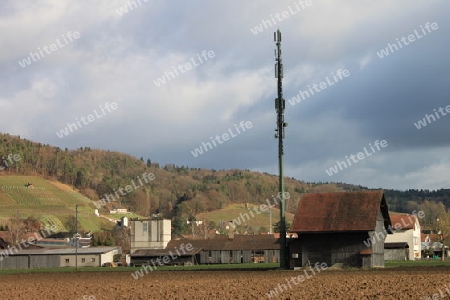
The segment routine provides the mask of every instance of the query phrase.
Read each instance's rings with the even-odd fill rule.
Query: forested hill
[[[90,199],[97,200],[107,194],[112,194],[120,188],[124,189],[144,173],[154,173],[155,179],[135,188],[121,197],[120,204],[141,215],[159,214],[164,217],[184,220],[203,212],[223,208],[232,203],[263,203],[278,191],[278,177],[272,174],[252,172],[245,170],[212,170],[172,165],[161,166],[149,158],[136,158],[126,154],[103,150],[98,150],[87,147],[74,150],[62,149],[34,142],[7,134],[0,134],[0,157],[4,157],[0,164],[0,175],[38,175],[71,185],[79,190]],[[415,190],[404,191],[386,190],[389,209],[404,212],[411,212],[426,200],[443,202],[450,207],[450,190],[429,191]],[[291,196],[287,203],[287,211],[294,213],[302,193],[309,192],[354,190],[367,189],[349,184],[335,183],[308,183],[287,177],[285,181],[286,190]],[[117,206],[119,202],[113,202]]]

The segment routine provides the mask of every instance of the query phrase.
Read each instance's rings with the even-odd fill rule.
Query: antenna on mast
[[[278,148],[279,170],[279,192],[278,196],[280,199],[280,269],[289,269],[287,253],[286,232],[286,220],[285,216],[286,208],[284,192],[283,169],[283,162],[284,148],[283,150],[284,129],[288,124],[284,122],[285,99],[283,99],[282,86],[282,81],[284,74],[281,54],[281,32],[279,28],[274,34],[274,40],[276,43],[277,48],[275,50],[275,78],[277,78],[277,90],[278,96],[275,100],[275,107],[277,115],[277,127],[275,130],[275,138],[278,138]]]

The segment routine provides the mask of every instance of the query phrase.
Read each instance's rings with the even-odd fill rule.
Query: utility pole
[[[270,207],[269,209],[270,219],[269,230],[269,234],[272,234],[272,229],[273,231],[272,226],[272,211]]]
[[[276,43],[277,48],[275,51],[276,58],[275,71],[275,78],[277,78],[277,88],[278,96],[275,100],[275,107],[277,114],[277,127],[275,135],[275,138],[278,138],[278,148],[279,170],[279,188],[280,208],[280,269],[288,269],[287,247],[286,240],[286,232],[285,211],[286,209],[284,195],[283,166],[283,159],[284,151],[283,147],[284,129],[288,125],[284,121],[285,98],[283,100],[282,85],[282,79],[284,75],[281,54],[281,33],[279,29],[274,34],[274,40]]]
[[[75,232],[76,230],[75,237],[75,257],[75,264],[76,270],[74,271],[78,271],[78,205],[76,205],[76,221]]]

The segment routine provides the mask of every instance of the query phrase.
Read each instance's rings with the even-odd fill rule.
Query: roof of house
[[[186,251],[185,255],[193,255],[198,253],[203,250],[208,251],[221,250],[225,251],[230,250],[276,250],[280,249],[279,240],[272,235],[235,235],[231,238],[227,236],[219,236],[208,239],[181,239],[171,240],[165,249],[143,249],[137,250],[130,255],[134,257],[143,256],[160,256],[169,255],[170,250],[174,256],[177,248],[178,250],[183,243],[185,247],[188,243],[192,245],[192,251]],[[184,252],[179,251],[181,255]]]
[[[304,194],[301,199],[292,225],[290,231],[300,233],[315,233],[334,232],[357,231],[370,231],[375,229],[377,216],[380,208],[383,216],[385,229],[389,230],[390,220],[387,205],[383,191],[377,190],[375,191],[341,192],[315,193]]]
[[[231,238],[227,236],[219,236],[214,238],[203,240],[199,240],[191,241],[194,246],[200,248],[204,250],[276,250],[280,248],[278,240],[272,235],[235,235]]]
[[[421,242],[427,242],[427,237],[430,243],[431,242],[439,242],[443,240],[441,239],[447,239],[450,235],[450,234],[441,234],[431,233],[429,234],[421,233]]]
[[[414,229],[415,227],[415,225],[416,217],[410,214],[394,215],[390,214],[390,218],[392,226],[395,230],[395,225],[398,224],[401,226],[400,229]]]
[[[130,255],[133,257],[154,257],[169,256],[171,255],[179,257],[182,256],[191,256],[200,253],[201,249],[192,245],[192,247],[188,247],[191,251],[187,251],[186,246],[191,242],[184,239],[180,240],[171,240],[165,249],[141,249],[137,250]]]

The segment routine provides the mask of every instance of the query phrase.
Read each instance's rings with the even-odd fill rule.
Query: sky
[[[50,145],[72,149],[87,147],[121,152],[160,163],[212,169],[241,169],[278,174],[278,141],[274,137],[277,118],[274,101],[277,96],[277,80],[274,75],[275,55],[274,31],[279,28],[282,34],[283,94],[285,101],[284,175],[308,182],[341,182],[383,189],[433,189],[450,188],[450,115],[450,62],[448,58],[450,51],[450,2],[438,0],[415,1],[321,0],[240,1],[84,0],[75,1],[55,0],[2,0],[0,8],[0,131]]]

